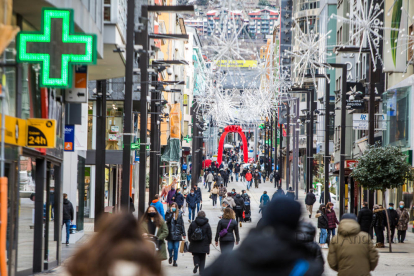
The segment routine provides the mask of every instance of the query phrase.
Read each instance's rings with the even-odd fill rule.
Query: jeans
[[[217,205],[217,194],[212,194],[213,206]]]
[[[320,244],[325,244],[328,236],[327,231],[327,229],[325,229],[321,228],[320,231]]]
[[[239,174],[237,173],[235,173],[236,178],[236,182],[240,181],[239,180]]]
[[[188,207],[188,213],[189,211],[188,217],[189,215],[189,220],[190,220],[194,221],[195,215],[195,208],[192,208]]]
[[[174,261],[177,261],[178,255],[178,248],[179,250],[180,241],[168,241],[168,249],[169,255],[171,258],[172,256]]]
[[[247,181],[247,189],[248,191],[251,187],[252,183],[252,181]]]
[[[197,202],[197,214],[199,212],[200,208],[200,202]]]
[[[335,236],[335,228],[329,228],[331,229],[327,229],[328,235],[329,240],[332,235],[332,237]]]
[[[223,196],[219,196],[220,207],[222,204],[222,202]]]
[[[212,182],[208,182],[208,192],[210,192],[211,188],[211,186]]]
[[[63,220],[62,228],[64,224],[66,227],[66,241],[67,245],[69,243],[70,231],[71,220]]]

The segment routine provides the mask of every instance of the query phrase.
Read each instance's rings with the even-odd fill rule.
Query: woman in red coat
[[[250,171],[250,170],[246,173],[245,178],[247,182],[247,190],[249,190],[252,184],[252,175]]]
[[[332,233],[332,237],[336,235],[335,234],[336,225],[340,223],[339,222],[337,219],[335,212],[333,208],[333,203],[329,202],[326,205],[326,215],[328,219],[328,241],[330,240],[331,235]]]

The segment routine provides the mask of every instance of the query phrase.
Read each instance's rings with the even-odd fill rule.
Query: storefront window
[[[106,127],[107,131],[106,142],[106,150],[122,150],[122,145],[123,141],[122,137],[123,129],[123,111],[124,101],[107,101],[107,123]]]
[[[16,74],[15,67],[0,67],[0,88],[2,92],[5,96],[4,101],[5,99],[5,110],[1,113],[11,116],[15,117],[16,115],[16,91],[15,87],[16,81]]]
[[[384,115],[383,120],[384,128],[386,129],[383,133],[383,141],[384,145],[391,145],[406,148],[410,148],[410,109],[411,101],[410,103],[411,86],[405,87],[389,90],[383,94],[383,113]]]

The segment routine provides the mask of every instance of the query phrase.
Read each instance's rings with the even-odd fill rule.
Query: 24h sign
[[[44,8],[42,12],[41,32],[20,32],[17,37],[17,62],[41,63],[41,71],[40,86],[44,87],[63,88],[67,88],[71,87],[73,70],[72,65],[78,65],[96,64],[96,36],[89,34],[80,34],[74,32],[74,27],[73,10],[64,10],[60,9]]]

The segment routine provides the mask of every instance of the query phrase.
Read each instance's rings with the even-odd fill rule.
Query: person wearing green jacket
[[[151,240],[157,239],[159,244],[159,248],[157,254],[158,254],[158,258],[162,261],[167,259],[167,253],[165,240],[168,236],[169,233],[167,224],[158,212],[154,206],[149,206],[146,211],[140,223],[141,229],[143,233],[144,238]]]

